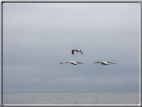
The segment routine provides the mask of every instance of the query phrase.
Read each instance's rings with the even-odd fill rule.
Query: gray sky
[[[139,91],[139,22],[139,4],[135,3],[72,3],[4,3],[3,8],[3,27],[4,31],[3,38],[3,61],[4,69],[3,67],[4,79],[3,81],[4,85],[4,92],[41,91]],[[102,60],[115,62],[117,64],[113,65],[105,66],[97,64],[93,64],[93,62]],[[71,61],[70,60],[83,62],[84,63],[76,66],[69,64],[58,64],[61,62]],[[77,53],[73,56],[70,50],[80,48],[84,54]]]

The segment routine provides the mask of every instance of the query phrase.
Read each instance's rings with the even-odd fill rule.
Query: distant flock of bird
[[[96,64],[107,65],[114,64],[116,63],[105,61],[98,61],[93,63],[95,64],[98,63]],[[60,61],[60,64],[68,64],[69,63],[73,65],[83,64],[84,63],[73,61],[67,61],[69,62],[61,63]],[[81,49],[75,49],[71,50],[72,55],[74,55],[74,52],[80,52],[83,56],[83,51],[82,53]]]

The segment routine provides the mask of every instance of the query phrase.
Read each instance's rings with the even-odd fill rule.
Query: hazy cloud
[[[3,39],[4,69],[4,91],[138,91],[139,87],[139,17],[139,4],[134,3],[118,3],[120,4],[106,3],[60,3],[4,3],[3,21],[4,25],[3,27],[4,31]],[[102,60],[111,61],[116,63],[115,65],[105,66],[93,64],[93,62]],[[85,63],[77,66],[67,64],[58,64],[61,62],[65,62],[70,60],[79,61]],[[73,55],[71,54],[71,50],[77,48],[81,48],[84,54],[76,53]]]

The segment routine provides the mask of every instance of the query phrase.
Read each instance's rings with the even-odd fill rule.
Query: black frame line
[[[140,53],[138,54],[140,54],[139,58],[140,56],[139,64],[140,62],[139,67],[140,65],[139,69],[140,69],[139,76],[140,74],[139,79],[141,79],[141,73],[141,66],[140,66],[142,60],[141,59],[141,51],[142,53],[141,47],[142,43],[141,42],[142,33],[141,28],[142,22],[141,20],[142,16],[141,11],[142,13],[142,6],[141,8],[142,2],[142,0],[132,0],[128,1],[122,0],[124,1],[119,0],[111,1],[112,0],[105,1],[101,0],[91,1],[84,0],[86,1],[50,1],[52,0],[48,1],[22,1],[24,0],[18,1],[14,1],[15,0],[11,1],[1,1],[1,101],[0,106],[3,107],[12,107],[10,106],[16,107],[14,106],[19,107],[25,107],[23,106],[29,107],[33,106],[38,107],[38,106],[40,107],[49,106],[47,107],[52,106],[52,107],[59,106],[57,107],[66,106],[70,107],[75,106],[77,107],[80,106],[86,107],[91,106],[100,106],[98,107],[104,106],[108,107],[118,105],[115,107],[120,106],[140,106],[141,104],[141,95],[139,97],[139,105],[137,104],[109,104],[106,106],[106,104],[77,104],[79,105],[75,104],[4,104],[3,101],[3,3],[139,3],[140,5],[140,32],[139,31],[140,35]],[[139,92],[142,92],[141,91],[141,87],[139,86]],[[141,83],[138,84],[140,85]],[[140,93],[138,93],[140,94],[142,93]]]

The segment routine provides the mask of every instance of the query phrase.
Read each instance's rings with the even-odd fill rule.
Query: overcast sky
[[[139,5],[138,3],[4,3],[3,8],[3,71],[3,78],[4,92],[40,91],[138,91],[139,89],[139,26],[140,22]],[[116,63],[116,64],[105,66],[92,63],[97,61],[110,61]],[[83,64],[78,65],[64,64],[60,64],[60,62],[66,62],[71,60],[76,61],[83,62]],[[82,49],[83,55],[79,53],[71,54],[71,49],[78,49]]]

